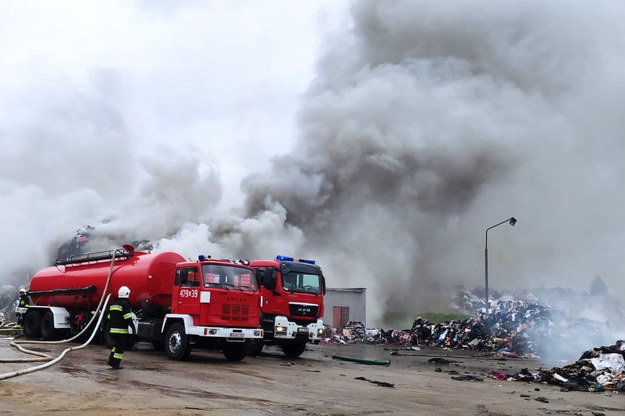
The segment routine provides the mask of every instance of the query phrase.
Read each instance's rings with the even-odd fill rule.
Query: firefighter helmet
[[[130,294],[130,290],[127,286],[123,286],[119,288],[118,293],[118,297],[121,298],[128,298]]]
[[[20,295],[25,295],[27,292],[27,290],[23,287],[22,286],[19,290]]]

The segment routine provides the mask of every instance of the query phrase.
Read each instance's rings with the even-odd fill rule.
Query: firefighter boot
[[[114,366],[113,361],[114,354],[115,352],[115,348],[113,348],[110,353],[110,354],[108,358],[107,364],[112,367]]]
[[[121,365],[122,357],[123,359],[123,354],[117,353],[118,352],[114,353],[113,354],[110,365],[113,369],[119,369],[123,368]]]

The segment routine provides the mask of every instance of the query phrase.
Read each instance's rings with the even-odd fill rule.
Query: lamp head
[[[516,218],[512,217],[509,219],[509,223],[512,227],[513,226],[515,225],[517,221]]]

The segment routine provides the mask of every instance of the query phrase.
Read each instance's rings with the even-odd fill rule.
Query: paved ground
[[[48,369],[0,381],[0,413],[8,415],[260,415],[349,415],[376,414],[403,415],[455,415],[501,416],[508,415],[625,415],[625,395],[614,393],[563,392],[556,386],[496,380],[485,376],[495,370],[516,371],[522,368],[554,367],[565,363],[542,363],[536,360],[507,359],[503,360],[479,356],[475,352],[434,349],[398,352],[411,355],[390,355],[397,347],[374,345],[311,345],[301,358],[289,361],[276,349],[271,349],[258,357],[249,357],[238,363],[227,362],[219,353],[194,352],[186,363],[171,361],[162,353],[144,347],[125,353],[124,370],[110,370],[105,363],[108,352],[103,346],[94,345],[70,353],[63,361]],[[333,354],[390,361],[390,366],[368,365],[332,358]],[[10,346],[8,339],[0,339],[0,358],[23,357]],[[30,364],[0,363],[0,374],[25,368]],[[484,381],[453,381],[454,373],[479,377]],[[37,346],[37,350],[60,353],[67,345]],[[443,358],[458,362],[450,364],[430,364],[430,358]],[[394,387],[385,387],[375,382],[390,383]]]

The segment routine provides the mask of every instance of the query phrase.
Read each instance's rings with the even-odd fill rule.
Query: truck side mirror
[[[267,269],[264,271],[263,282],[263,286],[269,290],[274,291],[276,290],[276,270],[274,269]]]
[[[265,269],[258,269],[257,271],[256,269],[255,275],[257,282],[259,286],[263,286],[264,277],[265,271]]]
[[[177,272],[180,276],[180,285],[184,285],[187,284],[188,280],[188,274],[186,270],[178,270]]]

